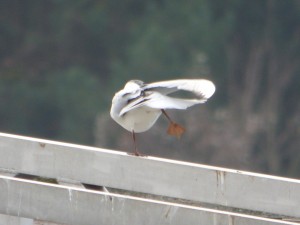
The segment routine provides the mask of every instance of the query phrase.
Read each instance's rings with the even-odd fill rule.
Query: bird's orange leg
[[[170,135],[176,136],[179,139],[184,132],[185,132],[185,128],[178,124],[172,121],[172,120],[163,108],[162,111],[162,112],[166,117],[170,123],[169,127],[168,128],[167,133]]]

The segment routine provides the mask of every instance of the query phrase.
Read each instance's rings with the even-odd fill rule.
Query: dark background
[[[109,116],[110,105],[113,94],[124,86],[127,80],[140,79],[146,82],[184,78],[206,78],[211,80],[217,85],[217,91],[207,104],[194,107],[190,110],[169,112],[173,119],[186,127],[187,131],[180,140],[166,135],[167,121],[162,117],[150,131],[137,135],[140,152],[145,154],[232,168],[300,178],[300,100],[300,1],[296,0],[193,0],[189,1],[155,0],[151,1],[129,0],[42,0],[5,0],[0,2],[0,131],[11,133],[128,151],[133,149],[130,133],[117,125]]]

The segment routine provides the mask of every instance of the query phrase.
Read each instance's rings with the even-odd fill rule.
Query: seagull
[[[123,89],[117,92],[113,98],[110,113],[111,117],[121,126],[132,133],[132,136],[134,144],[134,155],[141,156],[141,155],[138,151],[136,141],[136,133],[144,132],[150,129],[161,115],[163,113],[170,123],[167,133],[178,138],[184,133],[185,129],[180,125],[174,122],[164,110],[171,109],[175,109],[184,110],[194,105],[206,102],[215,92],[215,86],[211,81],[204,79],[178,79],[176,80],[172,80],[156,82],[147,84],[139,80],[131,80],[127,82]],[[167,95],[178,91],[184,91],[193,93],[196,97],[192,99],[188,98],[178,98]]]

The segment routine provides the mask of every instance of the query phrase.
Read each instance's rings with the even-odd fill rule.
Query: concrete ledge
[[[287,224],[294,224],[289,222],[263,218],[258,217],[203,208],[152,200],[127,196],[87,190],[78,188],[73,188],[64,186],[24,180],[10,177],[0,176],[0,213],[14,216],[30,218],[66,224],[79,225],[112,224],[142,224],[146,225],[161,224],[161,225],[168,224],[177,225],[181,224],[198,225],[199,223],[208,225],[211,224],[225,225],[229,224],[242,225],[264,225]]]
[[[246,172],[208,166],[152,157],[135,157],[122,152],[64,143],[0,133],[0,167],[4,170],[66,180],[73,180],[77,182],[109,187],[131,191],[171,197],[219,205],[283,215],[290,217],[300,218],[300,184],[299,180]]]

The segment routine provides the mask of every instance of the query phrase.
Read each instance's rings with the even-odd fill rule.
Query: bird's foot
[[[167,133],[170,135],[175,136],[179,139],[185,131],[185,128],[178,124],[173,122],[171,122],[168,128]]]
[[[135,151],[131,153],[127,153],[128,155],[141,157],[145,157],[145,155],[144,155],[139,152],[135,150]]]

